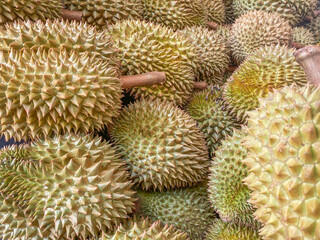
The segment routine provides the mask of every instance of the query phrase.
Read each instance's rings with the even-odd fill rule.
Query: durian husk
[[[315,35],[309,30],[303,27],[297,27],[293,28],[293,42],[305,45],[312,45],[316,44],[316,42]]]
[[[225,14],[226,9],[225,5],[223,2],[223,0],[202,0],[205,7],[208,15],[207,17],[207,21],[212,22],[219,24],[224,24],[226,20],[226,12]]]

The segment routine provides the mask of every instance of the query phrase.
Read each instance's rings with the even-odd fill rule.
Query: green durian
[[[236,113],[238,119],[243,119],[247,117],[246,112],[254,109],[259,106],[259,97],[265,97],[274,89],[278,89],[284,86],[294,84],[301,86],[305,85],[307,82],[306,76],[304,70],[296,60],[294,56],[294,49],[290,49],[285,46],[275,45],[277,46],[271,46],[263,47],[247,58],[233,74],[227,82],[225,86],[223,97],[227,103],[230,111]]]
[[[195,56],[195,50],[186,37],[174,32],[169,28],[151,23],[147,23],[143,21],[124,21],[109,27],[108,32],[114,40],[116,46],[119,50],[119,57],[121,61],[121,71],[123,75],[132,75],[155,71],[164,72],[166,75],[166,82],[148,87],[136,87],[131,90],[131,94],[138,98],[148,96],[153,99],[158,98],[165,99],[173,102],[178,105],[181,105],[187,101],[192,93],[195,76],[193,70],[192,63]]]
[[[207,12],[208,12],[207,20],[210,22],[215,22],[213,23],[221,24],[225,23],[226,19],[225,10],[225,5],[223,1],[224,0],[202,0]]]
[[[35,50],[26,49],[19,51],[11,50],[7,53],[0,52],[0,132],[7,139],[13,138],[18,141],[39,138],[64,133],[85,133],[103,129],[105,125],[112,122],[112,118],[118,116],[121,106],[122,87],[118,74],[118,68],[114,60],[117,56],[116,50],[110,47],[104,51],[109,51],[110,61],[103,60],[97,56],[90,57],[86,54],[79,55],[74,51],[68,52],[64,50],[57,52],[54,48],[48,51],[42,48]]]
[[[309,30],[303,27],[297,27],[293,28],[293,41],[296,43],[298,43],[306,45],[311,45],[316,44],[316,40],[314,34]]]
[[[252,11],[243,15],[236,20],[232,27],[230,39],[230,42],[234,59],[238,64],[239,64],[245,60],[247,56],[253,53],[261,47],[279,44],[282,45],[289,45],[292,38],[292,29],[289,24],[289,22],[281,18],[279,14],[275,13],[271,13],[260,11]]]
[[[306,25],[307,28],[315,35],[316,41],[316,42],[320,42],[320,15],[318,16],[311,21],[311,22]]]
[[[248,168],[249,175],[245,178],[245,182],[253,192],[250,201],[257,210],[254,214],[263,226],[259,234],[265,239],[276,240],[294,239],[309,240],[320,239],[320,229],[319,225],[320,217],[320,179],[319,175],[320,167],[320,87],[309,85],[302,88],[294,86],[289,86],[276,90],[267,97],[260,99],[261,104],[259,108],[249,113],[247,133],[244,144],[248,150],[248,154],[244,162]]]
[[[10,240],[17,239],[25,240],[48,239],[79,239],[84,240],[88,237],[96,236],[102,231],[112,230],[133,211],[135,198],[133,198],[135,191],[131,190],[132,185],[123,162],[118,157],[111,145],[91,136],[74,135],[70,134],[36,141],[28,145],[6,147],[0,151],[0,235],[2,239]]]
[[[231,24],[234,22],[235,18],[234,14],[233,5],[232,5],[234,0],[223,0],[223,1],[225,5],[225,11],[226,19],[226,23]]]
[[[197,93],[195,93],[186,107],[188,114],[194,119],[195,119],[204,135],[205,135],[207,145],[210,155],[213,157],[216,150],[220,145],[222,140],[226,137],[233,134],[233,128],[240,128],[241,124],[236,118],[234,114],[229,112],[222,98],[222,91],[219,87],[213,86],[207,87],[207,89]]]
[[[233,223],[224,222],[220,219],[215,219],[215,220],[207,235],[205,239],[208,240],[261,240],[261,238],[256,230],[251,228],[247,226],[238,225]]]
[[[109,128],[110,134],[121,154],[123,161],[127,163],[132,181],[146,190],[151,189],[155,189],[162,190],[166,188],[172,188],[192,185],[205,179],[207,175],[210,163],[204,137],[201,133],[194,120],[186,113],[169,102],[158,99],[154,100],[141,99],[125,108],[120,115]]]

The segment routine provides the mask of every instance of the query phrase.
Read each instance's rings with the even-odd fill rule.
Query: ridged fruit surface
[[[319,42],[320,42],[320,15],[318,16],[311,21],[311,22],[307,24],[307,28],[311,30],[315,36],[316,37],[316,41]]]
[[[155,189],[162,190],[166,188],[172,188],[192,185],[194,183],[202,181],[206,177],[210,163],[204,137],[201,133],[194,120],[186,113],[177,107],[167,101],[142,99],[126,107],[110,128],[110,133],[116,144],[121,154],[123,159],[129,167],[132,181],[139,185],[144,189]]]
[[[293,41],[296,43],[298,43],[306,45],[313,45],[317,43],[316,38],[315,40],[315,35],[309,30],[303,27],[295,27],[297,28],[293,28]]]
[[[319,173],[320,167],[320,88],[310,85],[303,88],[289,86],[275,92],[265,99],[261,99],[261,105],[257,110],[250,112],[246,139],[244,144],[248,149],[248,154],[244,162],[248,166],[249,175],[244,181],[253,192],[250,201],[257,209],[254,214],[263,225],[260,234],[264,239],[281,240],[289,239],[302,240],[309,240],[320,239],[320,193],[319,189],[320,183]]]
[[[112,122],[112,118],[118,115],[121,107],[121,98],[122,94],[121,83],[118,77],[118,69],[114,64],[116,56],[116,51],[110,47],[111,62],[104,61],[99,57],[91,57],[86,54],[79,56],[75,51],[68,52],[64,50],[58,52],[53,49],[49,50],[39,49],[35,51],[28,49],[20,51],[10,50],[8,54],[4,53],[0,54],[0,132],[8,139],[13,138],[18,141],[39,138],[56,134],[74,132],[86,133],[102,129],[107,124]]]
[[[195,48],[189,43],[189,39],[175,32],[169,28],[151,23],[147,23],[143,21],[124,21],[109,27],[108,31],[110,35],[114,39],[115,45],[119,50],[119,57],[121,61],[121,70],[123,75],[132,75],[155,71],[164,72],[166,75],[166,82],[148,87],[137,87],[132,89],[131,92],[136,98],[147,96],[151,97],[152,99],[159,98],[174,102],[175,104],[180,105],[186,102],[190,96],[193,90],[193,85],[195,78],[192,66],[192,62],[195,56]]]
[[[106,231],[115,227],[133,211],[135,198],[133,198],[134,192],[125,167],[123,163],[116,154],[111,145],[91,136],[71,135],[65,135],[46,139],[36,141],[29,145],[13,146],[0,151],[0,203],[0,235],[2,239],[13,240],[19,239],[23,240],[50,239],[79,239],[84,240],[88,237],[95,236],[102,231]]]
[[[253,53],[261,47],[279,44],[282,45],[289,45],[292,38],[292,29],[289,24],[289,22],[280,17],[280,15],[276,13],[271,13],[260,11],[252,11],[243,15],[236,20],[232,27],[230,39],[231,43],[231,47],[233,52],[233,56],[237,63],[243,62],[247,56]]]
[[[224,0],[203,0],[208,16],[207,17],[207,21],[216,23],[221,24],[225,23],[226,19],[225,10],[225,5],[223,1]]]
[[[226,23],[229,24],[233,23],[235,19],[234,12],[232,4],[234,0],[223,0],[223,1],[225,5],[225,11],[226,19]]]

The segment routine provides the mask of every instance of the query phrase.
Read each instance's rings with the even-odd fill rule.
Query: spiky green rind
[[[46,239],[85,239],[91,236],[95,236],[101,231],[111,230],[131,213],[134,207],[134,192],[125,167],[109,143],[102,142],[100,138],[94,138],[90,136],[70,135],[66,135],[37,141],[29,145],[12,147],[1,150],[0,173],[0,198],[1,202],[0,213],[0,232],[3,239]]]
[[[245,60],[247,56],[253,53],[261,47],[279,44],[282,45],[288,45],[292,38],[292,29],[289,24],[289,22],[280,17],[278,13],[271,13],[260,11],[252,11],[243,15],[237,19],[232,27],[230,39],[231,49],[232,47],[233,56],[237,63],[241,63]]]
[[[258,99],[261,97],[266,97],[271,90],[281,88],[286,85],[295,84],[302,86],[307,83],[306,76],[303,69],[296,60],[294,56],[294,49],[290,49],[285,46],[275,45],[277,46],[271,46],[263,47],[247,58],[245,62],[236,70],[226,84],[223,95],[231,111],[237,114],[238,119],[242,119],[247,117],[246,112],[254,109],[260,105]]]
[[[205,6],[201,0],[178,0],[180,1],[164,0],[159,1],[157,0],[144,0],[144,13],[143,15],[145,20],[157,23],[172,28],[173,30],[184,29],[185,27],[200,26],[205,26],[207,19]]]
[[[85,21],[91,25],[94,25],[98,28],[102,28],[108,25],[114,24],[120,21],[128,19],[141,19],[143,14],[143,0],[63,0],[64,4],[68,9],[82,12],[84,21]]]
[[[237,225],[238,224],[224,222],[220,219],[215,219],[206,237],[206,240],[261,240],[261,237],[259,237],[258,232],[254,229],[251,228],[247,226]]]
[[[236,130],[233,134],[222,141],[222,144],[215,153],[212,165],[210,168],[210,174],[208,186],[209,186],[209,196],[213,206],[221,218],[225,221],[232,222],[236,224],[247,225],[251,227],[256,227],[260,224],[254,219],[253,214],[254,209],[251,204],[247,202],[250,197],[250,189],[243,183],[243,179],[248,176],[247,168],[241,161],[247,156],[247,149],[241,145],[245,135],[240,130]]]
[[[223,84],[221,75],[222,76],[226,70],[229,64],[229,59],[227,45],[224,39],[219,34],[209,30],[203,27],[190,27],[192,28],[187,28],[180,32],[190,39],[196,50],[197,55],[194,61],[195,67],[196,78],[199,82],[204,80],[210,83],[219,84]]]
[[[189,43],[189,39],[181,35],[166,27],[142,21],[125,21],[109,27],[108,32],[113,38],[116,46],[119,50],[119,56],[121,60],[121,70],[123,75],[132,75],[155,71],[164,72],[166,75],[166,82],[148,87],[137,87],[132,89],[131,92],[135,97],[141,97],[148,96],[153,99],[159,98],[168,100],[180,105],[186,102],[189,98],[193,90],[194,74],[192,66],[192,62],[195,56],[195,48]]]
[[[233,5],[232,7],[233,0],[223,0],[224,4],[225,4],[225,8],[226,22],[228,24],[232,24],[234,22],[235,18],[234,14]]]
[[[303,27],[295,27],[297,28],[293,28],[293,40],[294,42],[306,45],[312,45],[317,43],[316,38],[315,40],[315,35],[309,30]]]
[[[205,136],[208,149],[211,156],[213,156],[215,151],[220,145],[222,140],[226,137],[232,134],[234,128],[240,128],[241,123],[237,121],[236,116],[228,111],[226,106],[222,98],[222,89],[213,85],[208,88],[200,92],[194,94],[190,101],[186,107],[187,111],[192,118],[195,119],[198,125]]]
[[[268,12],[273,13],[277,13],[283,18],[289,21],[292,26],[294,26],[301,22],[306,16],[311,15],[315,8],[317,0],[280,0],[282,1],[274,0],[233,0],[233,7],[235,16],[238,17],[250,11],[255,10],[259,10]]]
[[[308,25],[307,23],[307,28],[310,29],[311,32],[315,35],[316,41],[316,42],[320,42],[320,15],[318,16],[312,20]]]
[[[1,1],[0,8],[0,25],[9,22],[17,20],[22,20],[26,21],[28,20],[35,21],[40,20],[44,21],[47,19],[53,19],[61,17],[61,11],[63,8],[62,2],[59,0],[27,0],[29,1],[21,0],[5,0]]]
[[[188,240],[187,234],[175,229],[172,225],[164,225],[159,221],[153,222],[148,219],[141,218],[139,219],[136,218],[123,225],[120,225],[115,232],[111,235],[104,235],[100,240],[150,240]]]
[[[123,159],[129,166],[131,178],[133,182],[139,185],[144,189],[155,189],[162,190],[166,188],[172,188],[192,185],[194,183],[199,182],[206,178],[206,174],[208,173],[209,159],[204,137],[201,133],[194,120],[186,113],[168,101],[142,99],[124,109],[114,123],[110,128],[110,133],[120,151]]]
[[[203,4],[204,4],[208,15],[207,16],[207,21],[216,23],[221,24],[225,23],[226,19],[225,10],[225,5],[223,2],[223,0],[203,0]]]
[[[216,216],[212,207],[208,199],[206,188],[202,187],[196,187],[188,189],[183,189],[169,190],[161,192],[138,192],[138,196],[141,202],[141,207],[142,213],[154,220],[159,220],[166,224],[172,224],[177,228],[187,233],[191,240],[192,239],[198,240],[203,238],[208,228],[211,224]]]
[[[320,216],[320,193],[319,189],[320,155],[320,88],[310,85],[303,88],[298,88],[294,86],[289,86],[275,92],[264,99],[260,99],[261,103],[259,108],[249,113],[247,136],[244,146],[248,148],[248,154],[244,162],[248,168],[249,174],[245,182],[253,192],[250,201],[257,209],[254,214],[263,225],[260,234],[266,239],[280,240],[291,239],[311,240],[320,238],[319,220]]]
[[[36,51],[28,49],[20,51],[10,50],[7,54],[1,51],[0,58],[0,132],[8,139],[13,138],[18,141],[38,138],[63,133],[85,133],[103,129],[106,123],[112,123],[112,118],[118,115],[121,107],[121,98],[122,92],[121,83],[118,77],[118,68],[114,65],[116,52],[111,53],[111,61],[104,61],[98,56],[91,57],[86,54],[78,55],[75,51],[68,52],[64,50],[58,52],[53,49],[48,51],[41,48]]]

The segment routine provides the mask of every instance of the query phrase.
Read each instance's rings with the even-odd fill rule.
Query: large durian
[[[102,231],[112,230],[133,211],[135,200],[132,196],[136,193],[131,189],[132,185],[129,179],[124,163],[119,159],[111,145],[91,136],[74,135],[70,134],[36,141],[29,145],[14,146],[0,150],[0,235],[2,239],[11,240],[15,239],[26,240],[45,239],[49,240],[60,239],[79,239],[84,240],[88,237],[96,236]]]
[[[296,27],[294,28],[293,29],[293,42],[305,45],[312,45],[317,43],[315,36],[310,30],[303,27]]]
[[[196,80],[200,81],[204,80],[209,83],[219,84],[222,85],[223,83],[223,75],[227,68],[229,64],[228,47],[224,38],[214,31],[210,31],[203,27],[190,27],[192,28],[187,28],[180,32],[185,36],[190,38],[193,45],[194,45],[195,49],[197,55],[194,61],[195,66]]]
[[[109,49],[110,61],[103,60],[97,56],[90,57],[86,54],[79,55],[74,51],[68,52],[64,50],[58,52],[53,49],[48,51],[40,48],[36,51],[28,49],[20,51],[11,50],[7,53],[0,52],[0,132],[8,139],[13,138],[18,141],[44,137],[54,134],[73,132],[90,132],[103,129],[106,124],[111,123],[113,117],[117,116],[121,107],[121,98],[122,94],[121,83],[118,76],[118,69],[115,64],[116,50],[110,47]]]
[[[166,224],[173,224],[176,228],[188,233],[189,238],[196,240],[203,239],[204,235],[216,216],[212,207],[211,207],[206,189],[206,184],[197,187],[172,190],[168,190],[161,192],[138,192],[139,202],[140,200],[142,214],[147,216],[154,220],[159,220]]]
[[[249,174],[245,182],[253,192],[250,201],[257,209],[254,214],[263,225],[260,235],[265,239],[275,239],[279,240],[290,239],[298,239],[309,240],[320,239],[320,193],[319,189],[320,183],[319,170],[320,162],[320,88],[310,85],[303,88],[298,88],[294,86],[288,86],[271,94],[266,99],[260,99],[260,107],[256,110],[249,113],[249,120],[245,145],[248,149],[248,154],[244,162],[248,168]]]
[[[226,19],[225,10],[225,5],[223,1],[224,0],[202,0],[207,12],[207,19],[209,22],[213,22],[218,24],[222,24],[225,23]]]
[[[296,60],[294,56],[294,49],[290,49],[285,46],[275,45],[277,46],[271,46],[263,47],[247,58],[245,62],[236,70],[226,84],[225,87],[223,96],[231,110],[236,113],[238,118],[242,119],[246,117],[246,111],[252,110],[259,106],[258,97],[266,97],[271,90],[281,88],[286,85],[295,84],[302,86],[307,83],[306,75],[303,69]]]
[[[158,99],[154,100],[141,99],[125,108],[121,113],[119,117],[114,120],[114,124],[110,126],[110,133],[124,160],[129,165],[131,180],[145,189],[156,189],[161,190],[167,188],[172,188],[191,185],[205,179],[208,172],[209,159],[204,137],[201,133],[194,120],[186,113],[169,102]]]
[[[240,63],[245,60],[246,57],[261,47],[279,44],[282,45],[289,45],[292,38],[292,29],[289,24],[289,22],[283,19],[276,13],[271,13],[260,11],[252,11],[243,15],[236,20],[232,27],[230,39],[231,49],[232,47],[233,56],[237,63]]]
[[[222,90],[218,87],[214,86],[210,86],[209,88],[200,92],[194,94],[190,101],[186,107],[187,111],[192,118],[196,120],[201,130],[205,136],[208,149],[211,156],[213,156],[215,151],[219,146],[224,138],[232,134],[234,128],[239,128],[241,125],[241,123],[237,121],[236,116],[228,111],[226,106],[222,98]]]
[[[193,86],[195,77],[192,66],[192,62],[195,56],[195,51],[193,46],[189,43],[189,39],[182,35],[174,32],[169,28],[151,23],[147,23],[143,21],[124,21],[109,27],[108,32],[113,38],[116,46],[119,50],[119,57],[121,61],[121,70],[123,75],[132,75],[155,71],[164,72],[166,75],[166,80],[164,83],[155,85],[150,87],[140,87],[134,88],[130,91],[134,96],[139,97],[148,96],[152,98],[159,98],[168,100],[180,105],[186,102],[189,98],[193,90]]]

